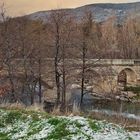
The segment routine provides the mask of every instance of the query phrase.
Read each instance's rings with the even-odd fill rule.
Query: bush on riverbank
[[[124,91],[131,91],[138,95],[140,95],[140,86],[134,86],[136,87],[130,86],[125,86],[124,89]]]

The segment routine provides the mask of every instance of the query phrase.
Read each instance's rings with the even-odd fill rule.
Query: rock
[[[93,91],[93,86],[88,86],[87,85],[86,90],[91,91]]]
[[[128,92],[127,94],[128,98],[132,98],[138,96],[132,92]]]
[[[120,100],[123,101],[128,101],[128,98],[122,97],[120,97]]]
[[[119,98],[120,100],[120,96],[119,96],[114,97],[118,100]]]
[[[128,96],[128,92],[123,92],[121,93],[125,96]]]
[[[132,98],[136,96],[137,96],[137,95],[130,91],[125,92],[123,91],[122,91],[120,96],[123,97],[128,98]]]
[[[71,89],[77,88],[75,89],[81,88],[81,86],[77,84],[73,84],[71,85]]]

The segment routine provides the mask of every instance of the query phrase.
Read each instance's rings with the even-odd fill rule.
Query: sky
[[[20,16],[35,12],[40,11],[61,8],[73,8],[88,4],[99,3],[124,3],[131,2],[140,1],[140,0],[0,0],[0,4],[1,6],[3,2],[4,3],[6,11],[9,16]]]

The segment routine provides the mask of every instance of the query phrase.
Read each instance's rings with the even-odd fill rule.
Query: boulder
[[[122,96],[129,98],[132,98],[136,96],[137,96],[137,95],[130,91],[122,91],[121,93],[121,97]]]
[[[127,94],[128,98],[132,98],[138,96],[132,92],[128,91],[130,92],[127,92]]]
[[[93,91],[93,86],[88,86],[87,85],[86,90],[91,91]]]

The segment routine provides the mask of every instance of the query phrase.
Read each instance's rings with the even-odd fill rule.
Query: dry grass
[[[41,104],[34,103],[33,105],[25,107],[27,108],[25,109],[31,111],[44,112],[43,105]]]
[[[53,115],[58,115],[58,116],[62,115],[62,112],[60,110],[60,106],[56,107],[55,106],[51,112],[49,113]]]
[[[65,116],[63,115],[67,116],[71,115],[72,116],[81,115],[80,108],[75,102],[73,105],[64,107],[62,106],[54,107],[52,111],[51,110],[50,114],[54,115],[63,116],[61,115]]]
[[[73,103],[72,114],[75,115],[80,115],[81,114],[80,107],[76,102]]]
[[[73,116],[77,115],[81,115],[80,108],[75,102],[73,105],[64,107],[62,106],[60,106],[56,107],[56,106],[52,109],[53,110],[49,112],[49,114],[54,115],[60,116],[64,115],[66,116],[73,115]],[[19,110],[23,109],[29,111],[45,112],[43,104],[38,104],[36,103],[30,106],[27,106],[23,104],[18,102],[14,103],[9,103],[3,102],[5,103],[0,104],[0,108],[13,109],[18,109],[16,110],[21,109]]]
[[[111,116],[104,113],[96,112],[92,112],[88,114],[90,115],[89,116],[92,118],[99,120],[105,120],[109,122],[121,125],[122,127],[127,129],[136,131],[140,131],[140,120],[138,120],[130,118],[125,118],[125,117],[118,114],[114,115],[111,115]]]
[[[27,106],[21,103],[17,102],[15,103],[4,103],[0,104],[0,108],[13,109],[18,109],[16,110],[20,109],[21,110],[22,109],[30,111],[34,111],[43,112],[44,110],[43,109],[43,105],[41,104],[34,104],[30,106]]]
[[[73,105],[64,107],[62,106],[54,107],[51,112],[49,112],[50,114],[55,115],[61,116],[64,115],[66,116],[71,115],[79,115],[81,114],[80,109],[80,108],[75,102]],[[37,111],[44,112],[45,110],[43,108],[43,104],[38,104],[36,103],[30,106],[27,106],[23,104],[18,102],[14,103],[7,103],[5,102],[0,104],[0,108],[13,109],[22,109],[30,111]]]
[[[26,107],[24,104],[16,102],[17,103],[7,103],[5,102],[0,104],[0,108],[14,109],[25,109]]]

